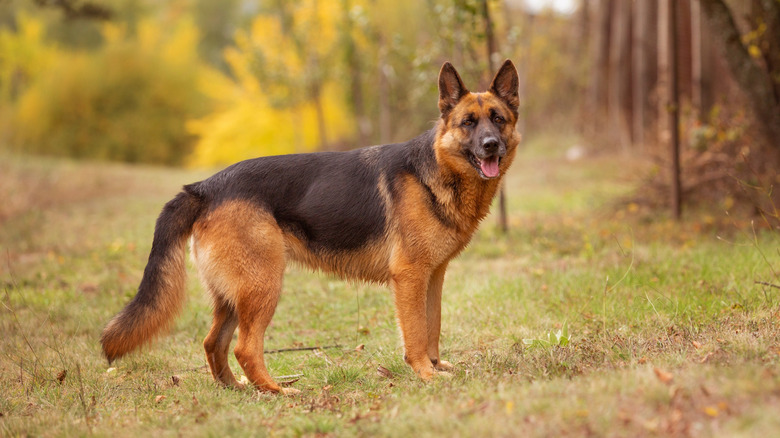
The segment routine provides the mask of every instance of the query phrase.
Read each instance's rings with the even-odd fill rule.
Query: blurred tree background
[[[454,63],[471,89],[485,89],[493,73],[488,70],[506,57],[513,59],[521,72],[521,132],[532,137],[545,132],[568,133],[581,139],[579,148],[589,154],[614,153],[645,157],[657,164],[636,201],[653,206],[669,204],[671,139],[680,135],[681,189],[685,199],[729,203],[747,199],[759,213],[778,214],[776,209],[780,140],[780,2],[773,0],[463,0],[1,0],[0,5],[0,146],[13,152],[172,165],[218,166],[261,155],[341,149],[405,140],[428,128],[437,117],[436,76],[445,59]],[[670,100],[673,87],[678,100]]]

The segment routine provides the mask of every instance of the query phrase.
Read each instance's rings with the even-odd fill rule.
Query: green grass
[[[207,172],[2,157],[0,168],[0,249],[0,282],[0,436],[44,435],[371,436],[579,436],[586,435],[649,436],[662,435],[771,436],[780,432],[780,319],[780,289],[756,283],[780,284],[780,236],[741,216],[700,209],[689,213],[679,225],[662,212],[650,212],[621,201],[634,189],[644,165],[619,157],[598,156],[571,163],[557,156],[567,145],[558,138],[532,140],[516,161],[507,182],[511,230],[506,236],[497,232],[495,217],[488,217],[469,248],[450,265],[444,285],[442,357],[457,366],[453,376],[423,384],[404,363],[389,290],[382,286],[347,282],[292,266],[287,273],[283,296],[266,340],[266,349],[340,345],[320,351],[288,352],[266,355],[272,375],[288,377],[303,394],[291,397],[222,389],[212,383],[201,345],[211,323],[208,301],[191,268],[189,301],[171,333],[144,350],[119,361],[110,373],[97,343],[102,327],[134,294],[149,251],[154,221],[162,205],[185,183],[205,177]],[[523,339],[544,339],[567,325],[571,342],[565,346],[525,345]],[[380,366],[390,371],[390,377],[376,372]],[[233,357],[230,366],[241,374]]]

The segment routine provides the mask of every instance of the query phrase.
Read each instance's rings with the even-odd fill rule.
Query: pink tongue
[[[480,164],[482,172],[485,176],[490,178],[498,176],[500,172],[499,167],[499,159],[497,156],[493,156],[486,159],[481,160]]]

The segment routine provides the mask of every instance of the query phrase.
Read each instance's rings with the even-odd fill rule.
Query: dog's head
[[[442,121],[437,138],[437,155],[458,173],[469,174],[488,180],[500,177],[510,164],[519,141],[519,135],[515,129],[518,113],[519,100],[518,91],[519,80],[516,68],[510,60],[506,60],[495,76],[487,92],[473,93],[467,90],[454,67],[448,62],[443,65],[439,75],[439,106]]]

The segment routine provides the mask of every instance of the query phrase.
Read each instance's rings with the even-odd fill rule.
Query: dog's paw
[[[435,370],[432,364],[429,362],[426,364],[424,364],[414,369],[416,373],[422,380],[426,381],[430,381],[433,377],[435,373]]]
[[[285,396],[291,396],[302,393],[301,392],[301,391],[297,389],[293,388],[281,388],[281,394]]]
[[[453,366],[450,362],[441,360],[438,360],[434,366],[437,371],[446,371],[444,372],[452,371],[454,367]]]

